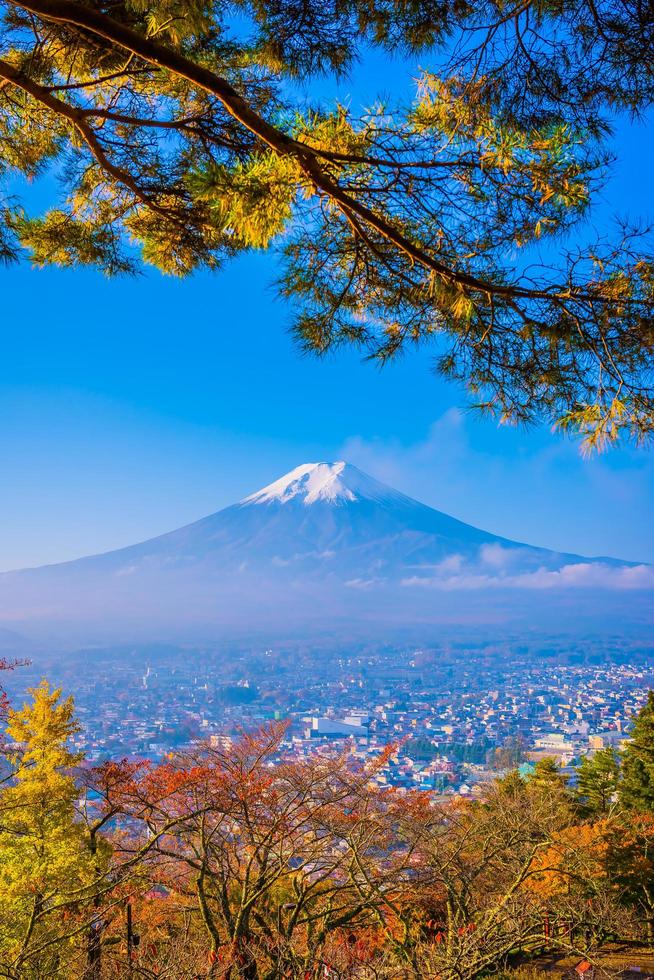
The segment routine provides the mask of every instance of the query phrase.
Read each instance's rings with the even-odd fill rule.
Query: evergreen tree
[[[333,4],[309,0],[117,0],[111,4],[53,0],[0,0],[0,177],[6,177],[6,194],[0,198],[0,258],[12,260],[26,253],[34,264],[92,265],[112,274],[133,271],[144,261],[176,276],[213,267],[241,251],[278,245],[282,263],[281,290],[294,307],[297,338],[318,354],[342,344],[354,344],[384,362],[411,344],[439,342],[441,373],[465,381],[478,408],[519,422],[543,416],[583,435],[590,447],[627,433],[642,439],[654,430],[651,382],[654,267],[651,247],[642,235],[627,231],[606,242],[564,241],[563,235],[583,222],[606,173],[608,121],[616,109],[644,110],[653,99],[651,17],[641,4],[575,0],[565,4],[466,2],[455,0],[349,0]],[[370,46],[429,59],[415,92],[378,104],[360,114],[299,95],[318,73],[344,74]],[[39,214],[21,207],[14,193],[23,182],[53,172],[61,179],[59,199]],[[542,254],[561,258],[544,269],[538,242],[550,240]]]
[[[84,839],[83,829],[75,819],[75,804],[78,792],[70,770],[81,758],[68,747],[69,738],[79,729],[74,719],[72,698],[62,699],[60,691],[52,688],[45,681],[31,691],[32,701],[20,710],[10,710],[7,731],[12,741],[7,758],[15,766],[13,776],[0,794],[0,960],[7,976],[68,977],[78,933],[74,909],[89,894],[95,870]]]
[[[533,772],[527,778],[528,783],[539,788],[564,789],[566,785],[566,779],[561,772],[556,760],[550,757],[546,757],[537,761]]]
[[[496,784],[501,791],[512,797],[521,796],[526,796],[526,781],[522,778],[517,769],[513,769],[505,775],[496,780]]]
[[[643,812],[654,812],[654,691],[650,691],[646,703],[637,716],[623,755],[622,771],[623,775],[620,791],[620,800],[629,808]]]
[[[575,793],[583,811],[589,815],[601,815],[607,812],[615,798],[618,788],[620,776],[620,761],[613,747],[607,747],[598,751],[591,757],[584,757],[577,769],[577,783],[575,789]]]

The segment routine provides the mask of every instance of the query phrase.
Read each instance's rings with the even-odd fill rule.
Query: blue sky
[[[381,371],[349,351],[321,361],[300,356],[287,332],[289,312],[274,296],[275,257],[261,253],[240,259],[215,275],[200,274],[181,282],[150,272],[136,279],[108,280],[99,273],[14,266],[0,270],[4,310],[0,372],[0,450],[2,454],[0,569],[52,562],[125,545],[178,526],[226,505],[304,461],[345,458],[404,491],[469,522],[519,540],[582,553],[654,561],[654,457],[651,451],[622,448],[590,461],[581,458],[575,445],[543,429],[527,432],[501,428],[466,413],[463,391],[434,377],[427,348]],[[617,160],[595,220],[604,224],[612,214],[653,216],[648,170],[654,143],[644,124],[618,127]],[[351,82],[352,90],[377,93],[382,67],[379,61]]]

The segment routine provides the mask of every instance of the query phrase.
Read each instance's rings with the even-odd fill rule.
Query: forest
[[[17,980],[124,977],[241,980],[332,977],[383,980],[432,976],[450,980],[515,972],[543,952],[559,951],[593,959],[611,939],[649,946],[654,937],[654,691],[638,715],[622,752],[606,747],[583,759],[571,780],[546,758],[526,778],[509,769],[471,800],[381,789],[372,783],[375,767],[385,764],[387,754],[366,765],[353,762],[350,751],[317,751],[307,762],[283,757],[283,722],[242,734],[228,749],[200,743],[161,762],[118,760],[89,765],[69,744],[79,730],[72,699],[43,681],[21,708],[7,707],[0,791],[0,976]]]

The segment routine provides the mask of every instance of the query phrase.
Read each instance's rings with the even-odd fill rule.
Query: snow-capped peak
[[[333,504],[350,503],[365,499],[379,502],[406,498],[390,488],[380,483],[350,464],[343,461],[339,461],[331,464],[324,462],[302,464],[274,482],[242,500],[240,505],[299,502],[305,505],[310,505],[321,501]]]

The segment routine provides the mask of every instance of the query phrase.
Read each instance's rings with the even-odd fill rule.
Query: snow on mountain
[[[298,502],[307,506],[323,501],[333,504],[351,503],[365,499],[388,505],[399,502],[407,503],[410,499],[367,475],[354,466],[343,461],[331,464],[323,462],[302,464],[281,478],[242,500],[241,505]]]
[[[495,621],[497,617],[558,622],[562,613],[576,617],[583,603],[589,615],[604,614],[612,603],[623,612],[640,603],[651,611],[654,568],[606,559],[588,559],[525,545],[475,528],[396,491],[348,463],[306,463],[239,502],[187,526],[129,547],[63,564],[0,574],[0,623],[29,635],[35,630],[46,636],[74,627],[83,637],[182,636],[225,629],[303,628],[309,624],[363,621],[378,630],[386,623]]]

